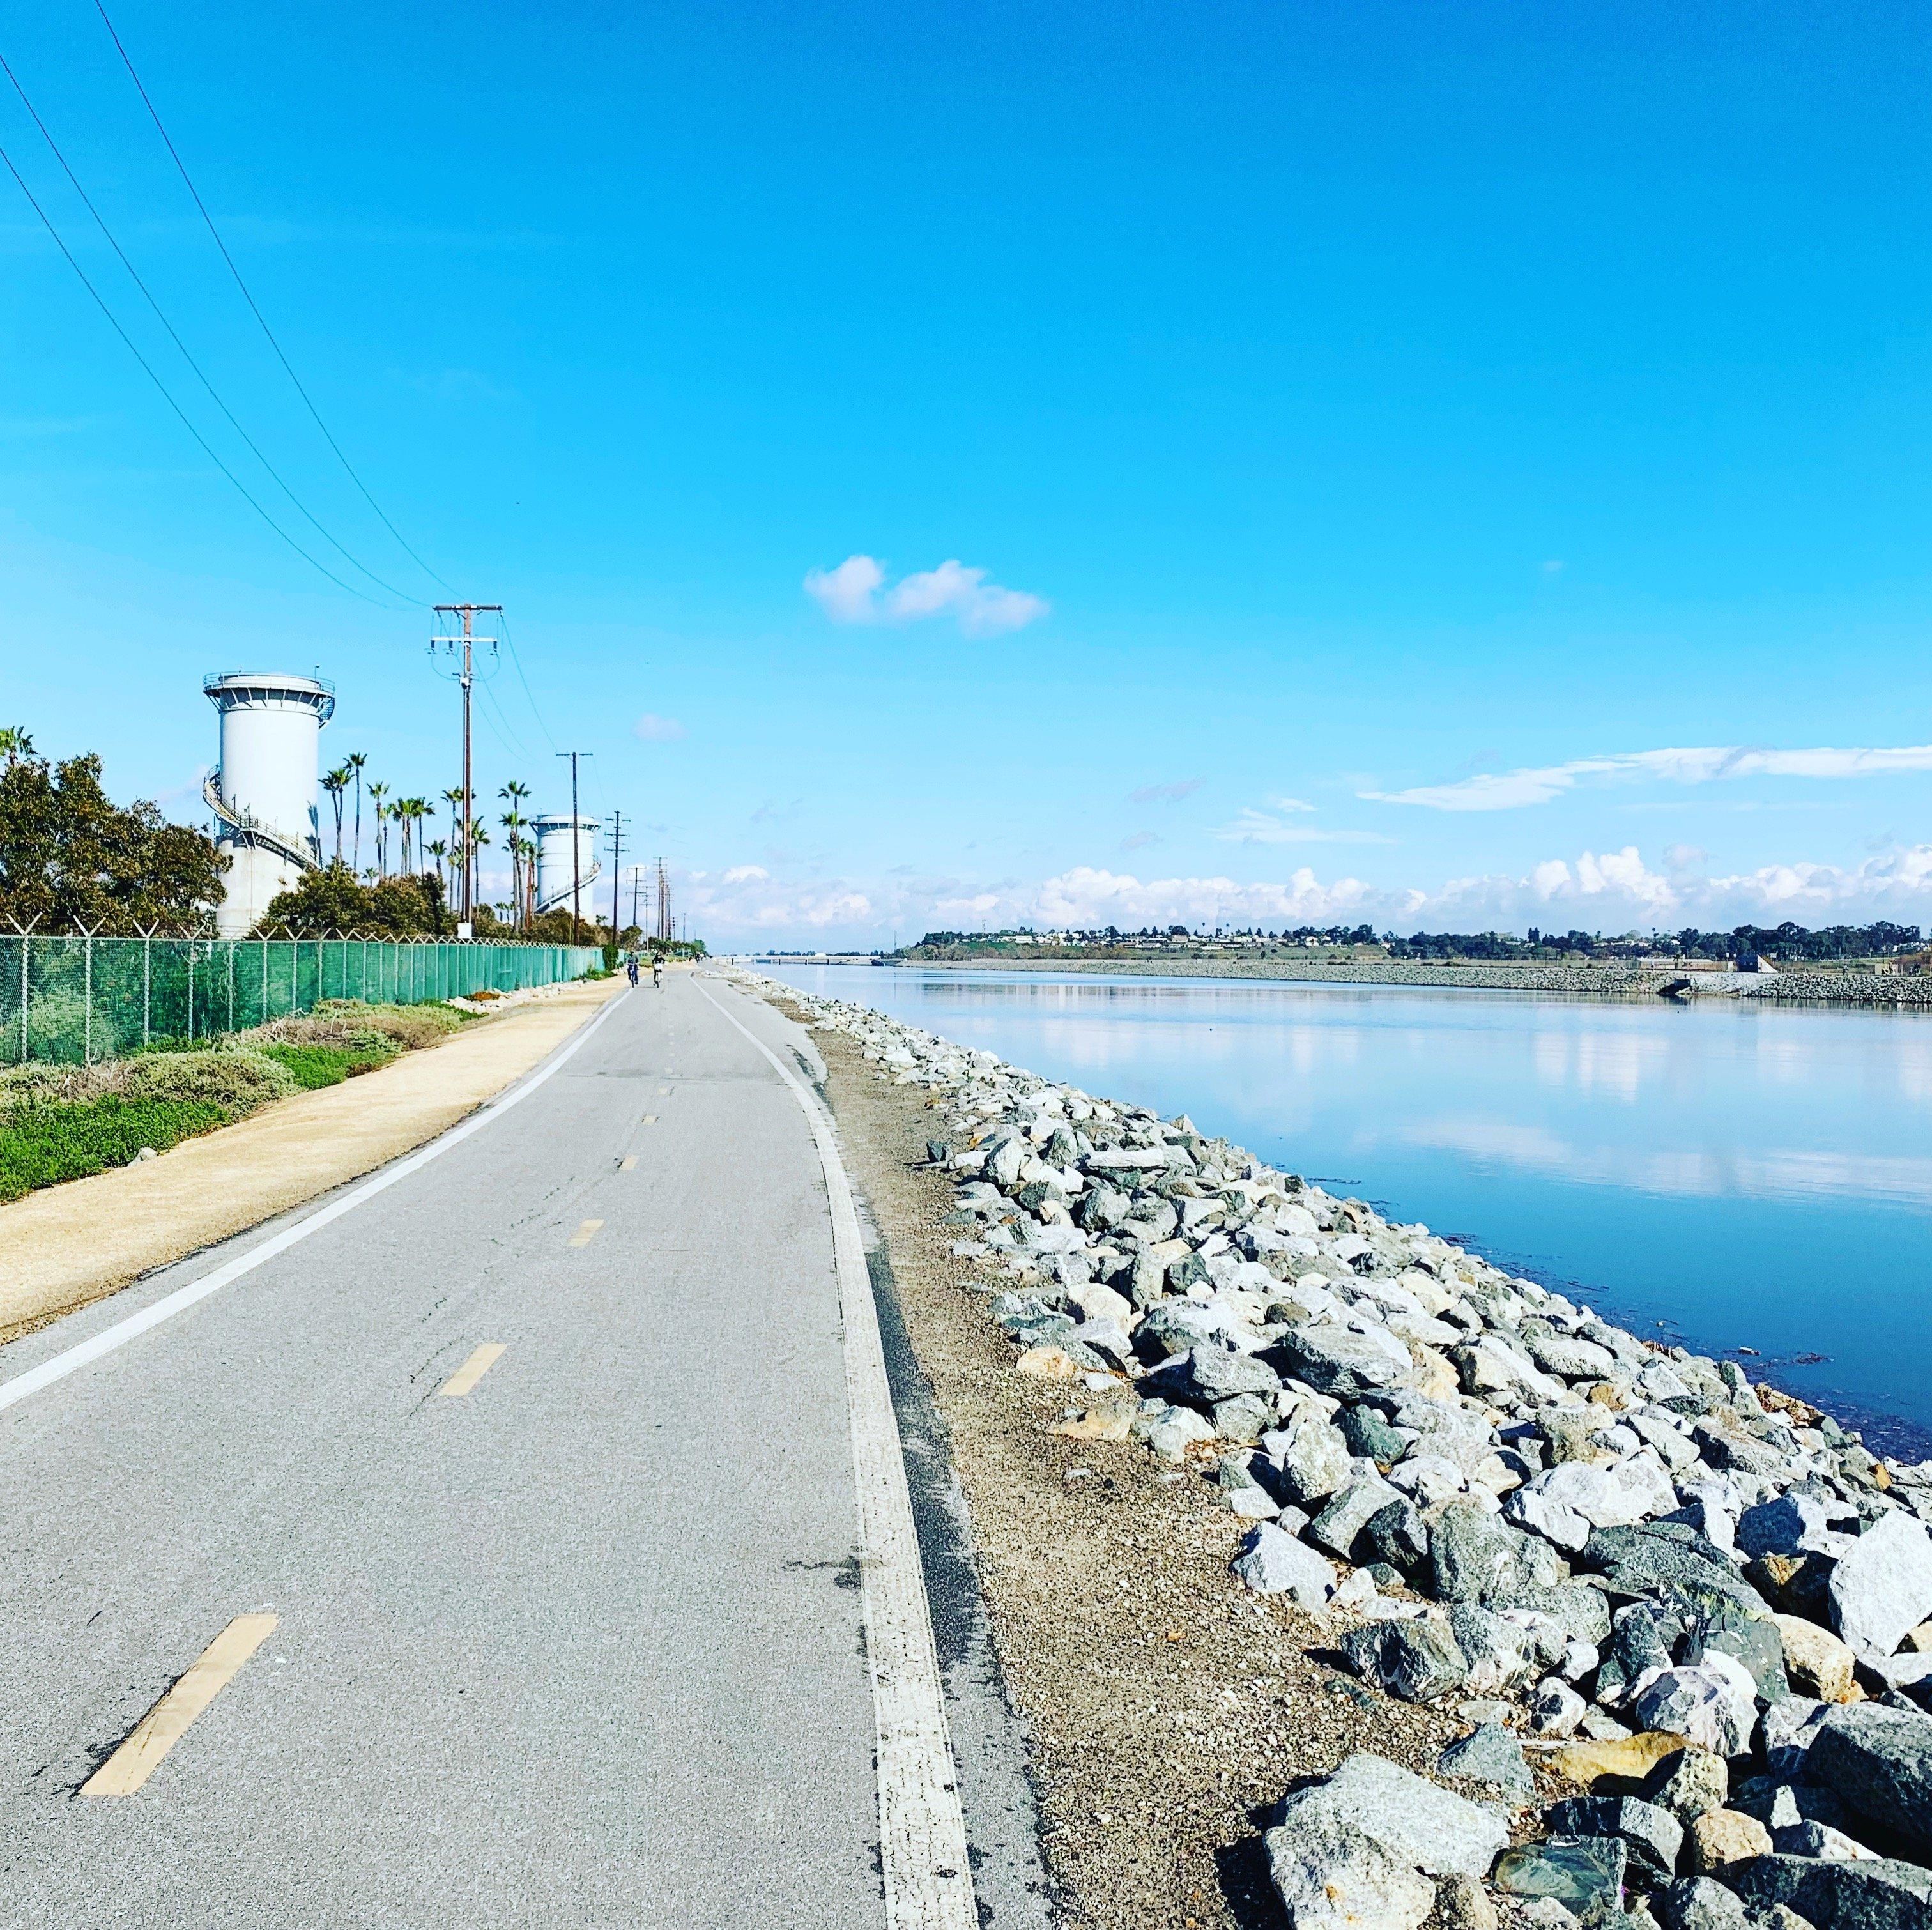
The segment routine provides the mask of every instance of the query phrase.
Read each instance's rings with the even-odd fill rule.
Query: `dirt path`
[[[1228,1571],[1243,1528],[1197,1479],[1176,1480],[1138,1445],[1070,1440],[1048,1431],[1065,1409],[1066,1394],[1013,1373],[1013,1347],[988,1319],[988,1292],[998,1277],[950,1254],[952,1187],[923,1163],[930,1115],[918,1088],[894,1087],[841,1034],[814,1033],[847,1156],[887,1245],[901,1313],[951,1439],[953,1461],[969,1506],[984,1592],[1006,1683],[1031,1732],[1048,1860],[1071,1930],[1276,1930],[1284,1920],[1266,1879],[1256,1826],[1297,1778],[1328,1771],[1362,1748],[1422,1770],[1467,1723],[1372,1694],[1330,1665],[1322,1648],[1334,1631],[1277,1597],[1262,1602],[1238,1588]]]
[[[124,1286],[142,1274],[278,1214],[370,1171],[442,1132],[530,1070],[624,986],[620,979],[571,986],[476,1025],[434,1048],[407,1053],[387,1067],[334,1086],[296,1095],[222,1130],[184,1142],[157,1159],[43,1190],[0,1208],[0,1342],[8,1340]]]

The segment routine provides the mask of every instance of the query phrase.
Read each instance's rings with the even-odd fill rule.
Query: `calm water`
[[[865,1004],[1054,1079],[1190,1118],[1276,1164],[1464,1241],[1514,1270],[1578,1293],[1634,1329],[1713,1352],[1756,1349],[1750,1370],[1865,1424],[1871,1439],[1922,1455],[1932,1450],[1932,1019],[1920,1014],[1784,1009],[1728,999],[1620,1004],[1477,992],[857,968],[768,968],[804,989]]]

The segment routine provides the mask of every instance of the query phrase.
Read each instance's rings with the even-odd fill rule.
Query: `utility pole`
[[[578,759],[594,755],[594,752],[574,751],[556,752],[558,758],[568,757],[572,765],[572,808],[573,891],[573,944],[581,944],[581,852],[578,805]]]
[[[612,815],[612,840],[613,891],[611,928],[614,943],[616,941],[619,932],[619,894],[620,886],[621,831],[622,810],[614,809]]]
[[[639,886],[640,868],[634,864],[632,870],[633,895],[632,926],[639,929],[641,936],[642,928],[639,920]]]
[[[657,913],[656,922],[657,938],[668,947],[672,941],[674,935],[670,892],[664,860],[660,856],[656,867]]]
[[[433,636],[430,644],[462,648],[458,680],[462,693],[462,842],[463,862],[459,936],[466,938],[472,934],[473,916],[473,799],[472,711],[474,677],[472,619],[476,614],[501,613],[502,605],[466,603],[434,605],[435,614],[459,616],[461,626],[460,636]]]

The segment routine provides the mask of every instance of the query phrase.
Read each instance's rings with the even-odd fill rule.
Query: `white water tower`
[[[582,890],[583,914],[587,921],[592,916],[589,887],[601,870],[598,852],[599,820],[592,816],[550,812],[538,815],[534,821],[537,845],[536,909],[540,913],[571,906],[574,887]]]
[[[203,690],[220,713],[220,768],[204,781],[204,799],[218,820],[217,845],[231,860],[215,921],[223,938],[243,936],[262,919],[272,898],[320,864],[320,843],[317,813],[319,732],[335,709],[333,686],[322,680],[295,675],[235,673],[210,674]]]

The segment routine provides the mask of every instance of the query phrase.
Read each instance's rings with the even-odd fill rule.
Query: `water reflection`
[[[1785,1370],[1785,1383],[1852,1411],[1932,1423],[1932,1341],[1924,1259],[1932,1203],[1932,1025],[1927,1015],[1790,1009],[1713,999],[1676,1006],[1396,988],[807,967],[777,975],[877,1007],[1060,1079],[1192,1118],[1289,1169],[1346,1181],[1396,1214],[1468,1238],[1522,1268],[1575,1284],[1641,1327],[1663,1325],[1710,1349],[1752,1346],[1768,1358],[1821,1352],[1830,1361]]]

